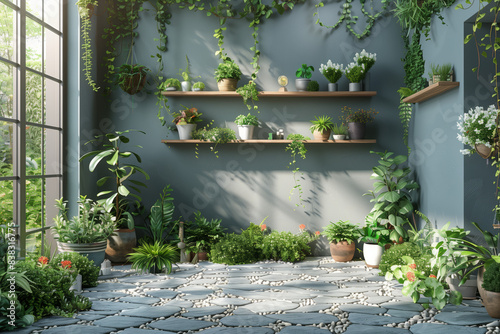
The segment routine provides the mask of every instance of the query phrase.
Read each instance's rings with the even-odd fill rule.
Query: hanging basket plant
[[[134,64],[136,65],[123,64],[119,69],[117,74],[118,76],[117,83],[123,91],[131,95],[134,95],[142,90],[146,83],[148,68],[142,65]]]

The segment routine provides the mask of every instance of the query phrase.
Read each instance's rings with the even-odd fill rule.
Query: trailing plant
[[[334,123],[333,127],[332,128],[332,133],[335,135],[347,135],[348,131],[347,126],[341,123],[341,124]]]
[[[341,110],[342,116],[341,114],[340,118],[344,124],[351,123],[351,122],[356,123],[368,124],[374,121],[375,117],[378,113],[372,108],[367,110],[360,108],[359,110],[353,111],[351,107],[344,106]]]
[[[333,242],[337,243],[345,241],[350,244],[357,240],[361,236],[359,230],[359,226],[356,224],[352,224],[347,221],[340,220],[334,223],[332,222],[326,227],[324,227],[324,231],[322,233],[328,240],[331,244]]]
[[[213,142],[215,145],[211,146],[210,149],[215,155],[218,159],[218,153],[217,146],[220,144],[224,144],[233,141],[237,140],[236,134],[234,130],[227,128],[223,128],[215,127],[211,128],[207,125],[206,127],[193,131],[192,135],[194,139]]]
[[[93,60],[92,62],[93,55],[90,36],[91,24],[91,18],[94,13],[94,9],[98,4],[98,0],[79,0],[75,3],[77,4],[79,13],[81,21],[81,33],[82,41],[81,46],[82,50],[83,70],[86,80],[90,87],[96,92],[100,89],[95,82],[92,77],[92,70]]]
[[[124,64],[119,67],[117,74],[116,84],[119,85],[122,90],[131,95],[133,95],[141,91],[144,85],[147,76],[148,68],[142,65],[136,64],[132,65]]]
[[[313,124],[310,128],[311,134],[315,131],[322,133],[324,133],[330,131],[334,128],[334,125],[332,121],[331,122],[331,117],[327,116],[321,116],[319,117],[315,116],[315,120],[309,121]]]
[[[186,62],[187,64],[185,69],[179,69],[179,73],[178,73],[181,78],[182,76],[183,81],[187,81],[189,82],[192,80],[191,73],[189,69],[189,60],[186,54]]]
[[[500,263],[493,263],[484,273],[482,286],[485,290],[500,293]]]
[[[139,187],[146,187],[145,183],[131,178],[137,173],[141,174],[149,181],[149,175],[140,167],[134,164],[124,161],[134,156],[136,162],[141,163],[142,161],[141,157],[133,151],[127,151],[122,146],[129,143],[130,139],[127,135],[133,132],[145,134],[145,132],[138,130],[131,129],[122,131],[116,131],[95,137],[97,138],[86,143],[96,143],[101,144],[101,148],[97,150],[86,153],[79,159],[82,161],[88,157],[92,157],[89,166],[89,171],[94,172],[101,162],[105,161],[110,175],[103,177],[96,182],[99,187],[105,185],[109,179],[114,186],[112,190],[106,190],[101,192],[96,196],[109,196],[99,202],[114,215],[118,228],[123,228],[134,229],[134,223],[133,218],[130,213],[133,209],[134,201],[136,207],[140,207],[141,200]],[[139,145],[134,146],[138,148],[143,148]],[[134,198],[133,202],[130,198]]]
[[[386,273],[390,271],[392,266],[399,265],[404,265],[407,263],[403,260],[403,256],[407,256],[414,259],[417,266],[423,275],[427,277],[432,274],[437,275],[437,270],[432,268],[431,263],[432,256],[431,251],[433,250],[429,247],[423,252],[418,245],[412,242],[405,242],[401,244],[394,244],[382,254],[381,260],[379,266],[380,276],[385,276]]]
[[[259,101],[258,96],[259,92],[258,92],[256,84],[252,81],[250,81],[245,85],[236,89],[236,93],[237,93],[242,96],[245,105],[247,106],[248,110],[252,110],[253,109],[259,113],[258,107],[255,103],[255,101]],[[252,105],[248,104],[248,100],[252,100]]]
[[[404,143],[407,148],[408,152],[408,156],[410,155],[411,149],[408,142],[409,126],[411,120],[412,114],[412,104],[410,103],[402,102],[405,98],[415,93],[409,88],[405,87],[401,87],[398,91],[400,95],[399,114],[400,119],[403,126],[403,139]]]
[[[370,151],[370,153],[377,154],[380,158],[378,162],[379,165],[372,168],[374,173],[370,178],[374,180],[374,189],[365,194],[374,197],[369,201],[374,203],[374,207],[366,217],[367,221],[373,223],[389,223],[393,229],[389,236],[392,241],[397,242],[401,242],[408,239],[408,233],[404,227],[408,220],[407,215],[414,210],[410,193],[414,190],[418,188],[418,184],[409,176],[412,170],[408,167],[401,168],[400,165],[406,162],[407,156],[399,155],[392,158],[393,152],[376,152]]]
[[[128,260],[132,262],[132,269],[138,270],[142,273],[150,270],[153,268],[160,270],[167,269],[167,274],[170,274],[172,270],[172,264],[177,262],[179,258],[179,249],[176,247],[169,244],[163,244],[157,240],[152,244],[145,242],[141,242],[140,246],[133,249],[135,252],[128,254]]]
[[[78,274],[82,275],[82,288],[94,287],[98,285],[97,282],[100,270],[98,266],[94,265],[94,262],[88,259],[87,257],[75,252],[66,252],[58,254],[51,259],[50,258],[49,265],[53,268],[57,268],[62,261],[70,261],[73,268],[78,271]]]
[[[341,78],[344,71],[343,66],[343,64],[332,63],[332,61],[328,60],[326,65],[322,64],[320,66],[319,70],[322,75],[331,83],[335,83]]]
[[[80,196],[78,203],[78,211],[77,215],[70,219],[67,215],[67,202],[62,199],[56,200],[56,208],[60,211],[54,219],[55,224],[52,228],[56,231],[58,241],[60,242],[77,244],[92,243],[106,241],[107,238],[112,235],[116,227],[113,217],[105,207],[98,203],[86,198],[85,196]]]
[[[313,80],[309,82],[306,89],[308,91],[319,91],[319,85],[317,81]]]
[[[307,158],[306,157],[307,150],[304,145],[303,141],[311,139],[300,134],[290,134],[287,136],[287,140],[292,140],[285,149],[286,151],[290,151],[292,160],[287,167],[288,168],[292,167],[293,169],[292,174],[293,172],[294,186],[290,192],[289,200],[291,200],[291,196],[296,188],[298,191],[298,202],[296,206],[302,205],[303,207],[302,200],[303,202],[302,196],[303,192],[302,187],[298,180],[297,174],[301,170],[296,165],[297,154],[303,159]],[[299,174],[302,175],[302,173]]]
[[[222,80],[223,79],[233,79],[240,80],[242,73],[239,67],[233,60],[228,57],[224,60],[224,61],[220,63],[215,71],[215,80],[218,82]]]
[[[249,113],[248,115],[240,115],[236,117],[235,122],[236,125],[248,125],[257,126],[259,125],[259,121],[257,117]]]
[[[171,88],[172,87],[176,89],[177,90],[181,90],[181,85],[179,80],[175,78],[169,78],[159,85],[158,89],[163,90],[167,90],[167,88]]]
[[[297,78],[301,78],[310,79],[312,76],[312,72],[314,71],[314,67],[313,66],[309,66],[306,64],[302,64],[302,65],[296,72],[296,76]]]

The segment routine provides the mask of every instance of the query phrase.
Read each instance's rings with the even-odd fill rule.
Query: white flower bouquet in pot
[[[496,123],[499,111],[494,105],[490,105],[486,111],[483,107],[479,106],[470,109],[469,112],[459,116],[459,121],[457,124],[459,131],[457,138],[465,145],[467,145],[471,148],[459,150],[463,155],[470,155],[476,152],[483,158],[488,158],[495,153],[494,152],[498,145],[498,136],[497,123]]]

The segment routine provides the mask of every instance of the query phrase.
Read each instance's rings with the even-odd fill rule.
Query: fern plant
[[[415,92],[411,89],[406,87],[402,87],[397,91],[400,95],[400,104],[398,108],[399,110],[399,115],[401,122],[403,126],[403,141],[407,148],[408,152],[408,156],[410,155],[411,149],[408,143],[409,125],[411,120],[412,114],[412,104],[410,103],[403,102],[403,99],[413,94]]]

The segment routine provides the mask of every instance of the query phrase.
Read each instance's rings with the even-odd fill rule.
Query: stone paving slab
[[[121,311],[120,315],[135,317],[143,317],[147,318],[154,319],[162,317],[168,317],[173,315],[181,311],[181,307],[168,305],[164,305],[160,306],[145,306],[133,309]]]
[[[395,323],[403,323],[407,321],[407,318],[395,317],[391,317],[375,315],[370,314],[354,313],[350,313],[348,318],[352,323],[356,324],[360,324],[374,326],[380,326]]]
[[[89,321],[93,321],[98,320],[106,317],[104,316],[106,315],[92,314],[81,314],[75,317],[77,318],[77,319]]]
[[[117,298],[129,296],[131,295],[123,292],[106,292],[102,291],[104,292],[83,292],[82,295],[83,296],[93,299],[106,299]]]
[[[83,290],[88,291],[108,292],[110,291],[129,290],[137,288],[135,284],[127,283],[125,283],[103,282],[105,283],[101,283],[96,287],[86,288]]]
[[[226,326],[238,327],[241,326],[253,326],[251,327],[267,326],[276,322],[276,319],[271,318],[263,315],[253,314],[247,315],[234,315],[225,317],[220,320],[221,323]]]
[[[182,314],[183,317],[192,318],[202,317],[204,316],[220,314],[224,313],[227,309],[225,307],[217,306],[210,306],[206,307],[192,308],[187,309],[187,312]]]
[[[394,317],[400,317],[409,319],[416,315],[417,315],[421,314],[419,312],[409,311],[398,310],[394,309],[391,309],[386,312],[386,314],[387,314]]]
[[[379,307],[363,305],[359,304],[351,304],[349,305],[340,305],[339,307],[342,311],[351,313],[356,313],[375,314],[382,314],[386,313],[387,309]]]
[[[343,334],[413,334],[408,330],[399,328],[381,327],[364,325],[356,324],[351,324]]]
[[[203,334],[273,334],[275,333],[272,329],[263,327],[238,327],[234,328],[228,327],[213,327],[215,328],[210,328],[202,331]]]
[[[172,300],[164,304],[166,305],[173,306],[184,308],[189,308],[193,306],[193,302],[191,301],[187,301],[175,299]]]
[[[201,320],[188,319],[182,318],[168,318],[168,319],[156,321],[148,325],[149,327],[158,329],[163,330],[167,330],[175,332],[184,331],[192,331],[210,327],[215,325],[215,323]]]
[[[339,319],[335,316],[329,314],[319,313],[303,313],[299,314],[295,313],[293,314],[287,313],[289,314],[273,314],[267,315],[268,317],[290,323],[295,325],[297,324],[306,325],[310,325],[323,323],[327,324],[329,323],[338,321]]]
[[[441,312],[435,316],[435,319],[452,325],[477,325],[486,324],[494,321],[498,319],[496,319],[491,317],[486,313],[457,312]]]
[[[411,302],[386,302],[388,303],[383,303],[379,306],[384,307],[388,309],[393,309],[409,311],[415,311],[419,312],[423,311],[424,308],[419,304],[415,304]]]
[[[104,301],[94,301],[91,309],[97,311],[121,311],[127,309],[134,309],[139,307],[141,306],[137,304],[127,303],[116,302]]]
[[[393,297],[387,296],[373,296],[375,297],[371,297],[367,298],[366,302],[372,304],[379,304],[383,303],[388,302],[393,299]]]
[[[21,328],[11,331],[7,332],[10,334],[29,334],[36,330],[37,331],[41,330],[41,328],[33,325],[23,328]]]
[[[34,323],[34,326],[40,327],[49,326],[58,326],[69,325],[77,323],[80,320],[71,318],[55,316],[49,316],[51,317],[46,317],[41,319]]]
[[[127,277],[118,279],[118,282],[123,283],[129,283],[136,284],[149,283],[154,281],[163,280],[166,278],[158,275],[148,274],[144,274],[146,275],[134,275]]]
[[[175,291],[164,289],[160,290],[150,290],[144,291],[144,293],[151,296],[156,298],[167,299],[172,299],[176,297],[179,293]]]
[[[261,302],[254,303],[240,307],[249,310],[253,312],[271,312],[284,311],[294,309],[299,307],[300,305],[296,303],[281,301],[267,301]]]
[[[144,288],[150,288],[154,289],[157,288],[161,289],[172,288],[176,288],[181,285],[187,283],[187,279],[175,278],[173,279],[163,280],[150,283],[144,285]]]
[[[325,329],[321,329],[317,327],[307,326],[289,326],[284,328],[278,333],[291,334],[330,334],[331,332]]]
[[[307,281],[302,280],[298,281],[294,281],[286,282],[282,285],[287,286],[291,286],[300,288],[304,289],[319,290],[328,291],[337,290],[338,286],[337,285],[325,282],[315,281]]]
[[[334,297],[316,297],[318,298],[314,298],[314,302],[318,304],[344,304],[350,304],[355,303],[359,301],[359,299],[346,298]]]
[[[416,324],[410,327],[411,332],[414,334],[446,334],[450,333],[457,334],[483,334],[487,332],[486,328],[461,327],[460,326],[446,325],[430,323],[419,323],[421,324]]]
[[[322,303],[324,304],[317,304],[305,306],[302,306],[295,309],[285,311],[285,313],[304,313],[317,312],[321,310],[325,310],[331,308],[333,304]]]
[[[300,276],[298,275],[283,274],[277,273],[276,274],[272,273],[274,274],[265,275],[260,277],[260,279],[265,281],[274,282],[290,281],[299,279]]]
[[[119,332],[119,334],[156,334],[160,333],[165,334],[175,334],[175,332],[165,331],[152,330],[135,328],[129,328]]]
[[[447,304],[442,310],[442,312],[470,312],[483,313],[487,313],[486,308],[484,307],[467,306],[463,305],[459,305]]]
[[[120,302],[124,302],[140,304],[146,304],[151,305],[160,302],[160,299],[158,298],[149,297],[141,296],[130,296],[128,297],[123,297],[119,299]]]
[[[68,333],[75,334],[104,334],[114,332],[118,330],[114,328],[99,327],[97,326],[75,325],[71,325],[69,326],[54,327],[41,332],[44,334],[70,334]]]
[[[246,305],[251,303],[251,301],[249,300],[238,298],[218,298],[211,300],[211,304],[222,306],[241,306]]]
[[[119,329],[124,329],[130,327],[137,327],[141,325],[151,321],[151,318],[132,317],[124,316],[111,316],[95,321],[93,325],[104,327],[109,327]]]

